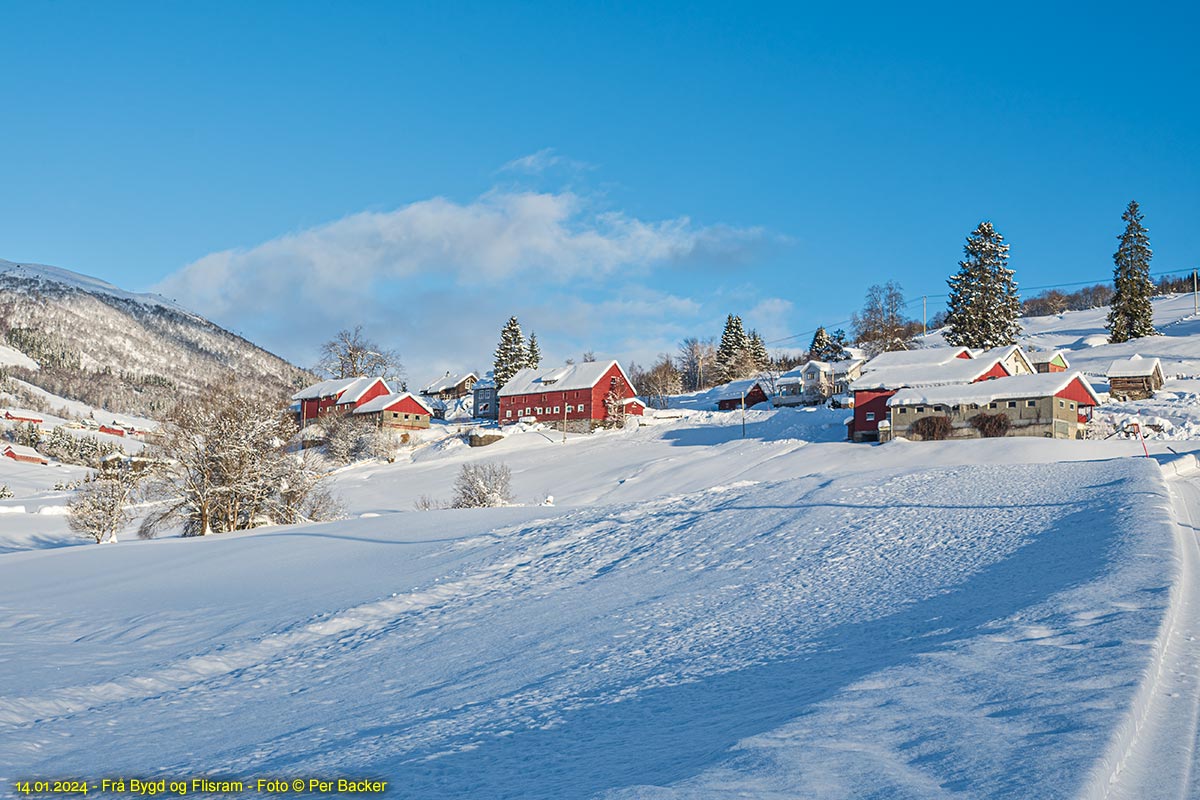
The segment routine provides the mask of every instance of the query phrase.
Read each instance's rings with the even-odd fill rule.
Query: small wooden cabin
[[[1110,388],[1110,397],[1115,400],[1138,400],[1152,397],[1155,391],[1162,388],[1164,381],[1160,360],[1156,358],[1145,358],[1136,354],[1127,360],[1114,361],[1107,372]]]

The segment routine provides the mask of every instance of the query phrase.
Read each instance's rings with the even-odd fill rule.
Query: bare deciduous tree
[[[314,369],[318,373],[334,378],[342,379],[363,376],[376,376],[403,384],[404,371],[397,352],[383,348],[363,335],[362,326],[358,324],[353,330],[345,329],[338,332],[335,337],[322,345],[320,358]]]
[[[150,473],[150,490],[161,503],[143,522],[138,535],[149,538],[167,524],[180,523],[186,536],[253,528],[261,524],[316,521],[337,515],[337,502],[322,488],[326,470],[311,453],[294,454],[287,451],[286,444],[295,434],[295,425],[280,406],[244,387],[224,387],[200,399],[179,403],[160,428]]]

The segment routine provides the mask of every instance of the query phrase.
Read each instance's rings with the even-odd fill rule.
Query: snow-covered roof
[[[437,379],[421,389],[421,394],[435,394],[451,390],[468,379],[477,379],[478,377],[474,372],[470,372],[461,374],[452,374],[448,372],[442,377]]]
[[[46,461],[46,457],[34,449],[26,446],[16,444],[6,443],[0,449],[0,453],[5,453],[11,450],[14,455]]]
[[[398,392],[376,397],[356,408],[352,413],[359,414],[381,412],[406,398],[411,398],[427,412],[432,415],[434,411],[423,398],[408,392]]]
[[[1060,357],[1064,365],[1069,368],[1070,364],[1064,351],[1056,349],[1051,351],[1044,351],[1036,353],[1030,355],[1030,360],[1034,365],[1038,364],[1049,363],[1053,361],[1056,357]]]
[[[971,351],[965,347],[937,347],[912,350],[903,350],[886,352],[880,354],[866,363],[863,368],[865,372],[894,367],[934,366],[949,363],[955,360],[963,360],[963,353],[968,357],[972,356]]]
[[[966,384],[901,389],[888,399],[888,406],[975,404],[982,405],[998,400],[1029,399],[1053,396],[1064,390],[1074,381],[1078,380],[1096,405],[1101,404],[1090,384],[1082,374],[1077,372],[1038,373],[1008,377]]]
[[[766,396],[770,397],[771,393],[758,378],[752,378],[733,381],[713,389],[715,403],[730,400],[740,400],[744,394],[749,394],[755,385],[759,386]]]
[[[866,373],[851,384],[851,390],[896,389],[908,387],[935,386],[953,384],[967,384],[978,379],[1000,362],[1000,358],[963,358],[951,357],[946,363],[889,366]]]
[[[1018,360],[1022,361],[1027,369],[1031,372],[1035,371],[1032,363],[1027,355],[1020,346],[1014,344],[1012,345],[1001,346],[979,351],[974,351],[973,356],[978,359],[993,359],[1001,361],[1006,361],[1013,356],[1017,356]]]
[[[364,377],[336,379],[324,381],[305,388],[292,396],[291,400],[307,400],[331,397],[338,397],[339,402],[356,402],[380,378]],[[387,384],[383,382],[386,389]]]
[[[1130,359],[1113,361],[1107,372],[1107,377],[1143,377],[1152,375],[1156,369],[1162,372],[1159,358],[1145,358],[1138,354],[1134,354]]]
[[[586,362],[558,367],[534,369],[526,368],[519,371],[511,377],[497,394],[503,397],[553,391],[569,391],[593,388],[611,367],[616,365],[633,390],[632,382],[614,359],[604,362]]]

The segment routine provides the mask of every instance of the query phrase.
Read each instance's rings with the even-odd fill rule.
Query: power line
[[[1090,280],[1030,287],[1022,287],[1025,292],[1033,292],[1082,286],[1089,286],[1111,282],[1111,278]],[[811,330],[768,341],[764,344],[773,345],[813,336],[817,329]],[[950,297],[948,293],[941,294],[929,294],[921,295],[904,303],[902,307],[906,308],[915,305],[925,299],[942,299]],[[1156,277],[1179,274],[1192,273],[1194,268],[1162,271],[1149,273],[1149,277]],[[846,320],[827,326],[819,326],[834,329],[843,328],[852,324],[852,320]]]

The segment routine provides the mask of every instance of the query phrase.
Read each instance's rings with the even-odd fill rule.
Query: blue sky
[[[636,4],[0,3],[0,153],[0,258],[59,265],[136,289],[157,289],[300,364],[310,363],[320,339],[355,323],[403,354],[414,383],[446,369],[485,367],[504,319],[516,313],[554,361],[588,350],[645,362],[686,335],[717,335],[726,312],[739,313],[771,341],[848,318],[870,283],[898,279],[909,297],[943,293],[967,233],[982,219],[991,219],[1012,245],[1011,264],[1026,287],[1107,277],[1124,206],[1133,197],[1143,204],[1159,271],[1190,268],[1200,262],[1200,58],[1193,43],[1199,15],[1184,4],[1063,8],[1011,4],[971,11],[960,5],[857,4],[834,10],[807,4]]]

